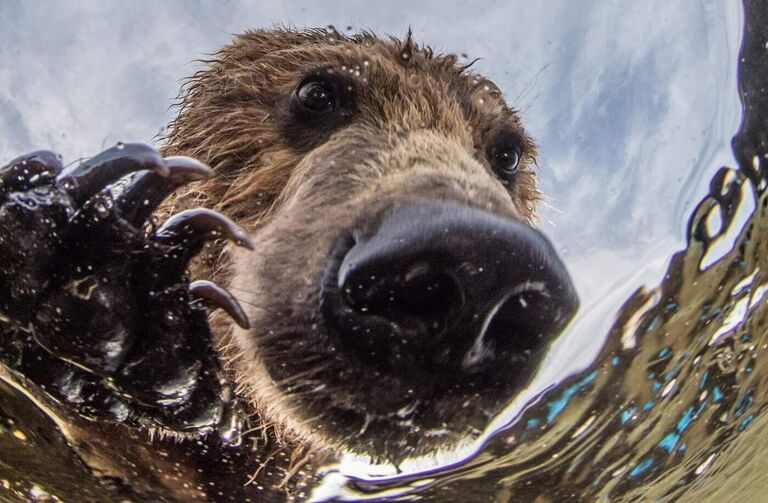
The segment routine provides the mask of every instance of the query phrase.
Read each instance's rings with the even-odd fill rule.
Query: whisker
[[[308,463],[312,456],[312,452],[308,451],[303,457],[296,462],[296,464],[287,471],[283,480],[281,486],[287,485],[290,480],[297,474],[304,465]]]
[[[279,447],[274,449],[271,453],[267,455],[266,459],[263,460],[253,474],[249,479],[244,485],[246,486],[253,483],[256,479],[259,474],[268,464],[271,461],[279,454],[282,449]]]
[[[256,308],[264,310],[268,310],[269,309],[263,306],[265,305],[260,305],[243,299],[238,297],[234,294],[233,296],[238,302],[243,303]]]
[[[231,289],[238,290],[244,292],[253,294],[257,294],[257,292],[250,290],[237,287],[230,285],[226,288]]]
[[[263,428],[263,425],[259,424],[259,425],[248,429],[242,432],[236,436],[233,442],[234,443],[239,442],[244,436],[259,430]]]
[[[330,365],[329,361],[315,367],[288,377],[279,381],[275,381],[277,385],[283,385],[291,383],[291,382],[305,377],[311,375],[313,375],[321,371],[327,369]]]

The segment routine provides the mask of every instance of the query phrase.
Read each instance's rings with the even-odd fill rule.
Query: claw
[[[177,186],[198,180],[208,178],[214,175],[213,170],[208,166],[192,158],[184,156],[172,156],[164,159],[165,163],[169,170],[169,178]]]
[[[50,151],[38,151],[16,158],[4,167],[0,168],[0,193],[5,193],[13,191],[23,191],[35,186],[49,182],[57,176],[63,169],[60,155]]]
[[[211,210],[203,208],[198,208],[181,212],[171,217],[150,237],[160,247],[154,247],[161,254],[152,256],[149,262],[141,266],[141,270],[146,272],[155,290],[163,289],[176,284],[184,273],[189,263],[202,249],[206,241],[224,237],[243,247],[253,249],[253,246],[244,230],[225,216]]]
[[[72,168],[67,168],[58,175],[57,180],[58,184],[64,188],[78,205],[82,204],[94,194],[100,191],[107,185],[130,173],[142,170],[150,170],[161,176],[168,176],[170,170],[163,160],[160,154],[152,147],[142,144],[120,144],[101,153],[94,157]]]
[[[124,218],[137,227],[141,227],[158,205],[174,190],[178,187],[191,182],[207,178],[213,175],[213,171],[207,166],[191,158],[185,157],[170,157],[165,159],[165,163],[169,171],[168,177],[163,177],[153,172],[144,172],[136,173],[131,180],[123,189],[116,201],[116,205],[121,211]]]
[[[238,302],[232,294],[211,281],[203,280],[198,280],[191,283],[189,287],[189,291],[191,295],[210,302],[211,304],[224,310],[241,328],[246,329],[250,328],[250,324],[247,316]]]
[[[183,211],[169,218],[158,230],[155,235],[156,239],[161,243],[173,246],[187,243],[189,249],[199,250],[203,241],[214,238],[223,237],[229,239],[237,245],[253,250],[253,245],[244,229],[236,224],[228,218],[221,214],[206,208],[199,208]]]

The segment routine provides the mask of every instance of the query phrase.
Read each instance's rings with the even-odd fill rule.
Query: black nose
[[[578,307],[578,300],[568,274],[548,240],[529,225],[458,204],[444,203],[422,203],[397,207],[386,214],[373,234],[365,236],[353,231],[339,241],[330,260],[322,294],[323,311],[329,325],[338,336],[342,344],[370,362],[396,369],[441,372],[477,373],[501,366],[524,372],[536,364],[547,343],[564,328]]]

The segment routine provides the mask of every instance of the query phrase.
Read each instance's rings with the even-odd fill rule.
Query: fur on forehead
[[[298,30],[279,28],[267,30],[250,30],[236,37],[231,44],[216,54],[218,62],[225,64],[246,64],[283,51],[297,51],[306,59],[316,50],[319,61],[327,60],[332,54],[341,58],[363,54],[370,56],[382,56],[379,62],[388,61],[414,73],[425,73],[449,84],[452,89],[460,94],[462,104],[469,113],[472,105],[471,96],[476,92],[482,92],[487,99],[493,101],[505,118],[518,125],[520,121],[515,110],[507,106],[497,85],[490,80],[472,72],[470,68],[479,58],[463,65],[459,64],[459,58],[454,54],[439,54],[429,46],[416,44],[410,29],[403,40],[393,36],[381,38],[369,30],[348,36],[333,29],[316,29]],[[286,58],[298,58],[299,54],[285,54]],[[353,48],[359,50],[351,54]]]
[[[403,40],[393,37],[379,38],[370,31],[350,36],[326,29],[297,30],[279,28],[264,30],[251,30],[237,36],[186,83],[178,102],[179,114],[171,123],[164,150],[165,155],[186,155],[195,157],[210,165],[220,176],[188,189],[180,199],[195,204],[209,204],[251,229],[274,209],[278,203],[292,169],[305,153],[298,151],[271,124],[271,102],[277,99],[287,85],[296,85],[297,72],[312,70],[309,61],[341,63],[367,57],[378,65],[385,65],[383,73],[399,79],[409,74],[421,75],[431,84],[421,89],[438,101],[446,98],[446,91],[453,96],[479,147],[501,128],[512,128],[517,132],[524,147],[520,173],[512,190],[520,215],[529,220],[533,220],[540,197],[532,167],[535,163],[536,146],[523,129],[516,111],[506,105],[497,86],[491,81],[472,72],[469,64],[459,65],[457,56],[438,54],[427,46],[420,46],[413,41],[410,31]]]

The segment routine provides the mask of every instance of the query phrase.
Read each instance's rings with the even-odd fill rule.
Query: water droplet
[[[95,209],[99,217],[103,218],[107,217],[110,213],[110,209],[107,204],[103,202],[100,202],[95,205]]]

